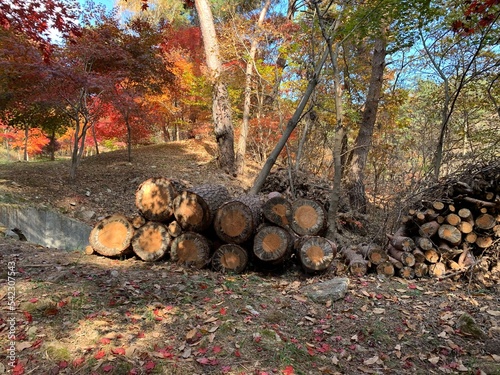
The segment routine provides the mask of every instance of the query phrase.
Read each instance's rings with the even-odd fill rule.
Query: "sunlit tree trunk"
[[[239,174],[243,173],[245,162],[245,158],[250,116],[250,112],[252,88],[252,80],[256,54],[258,45],[258,33],[263,23],[272,0],[267,0],[262,9],[259,16],[256,27],[255,34],[252,39],[249,56],[246,67],[246,76],[244,94],[244,100],[243,115],[240,135],[236,155],[236,172]]]
[[[30,125],[26,124],[24,126],[24,141],[23,160],[25,161],[29,161],[28,149],[29,133],[29,126]]]
[[[352,209],[357,210],[362,213],[366,213],[367,207],[367,200],[365,192],[364,175],[368,153],[370,149],[372,138],[382,87],[386,53],[386,43],[385,36],[381,35],[375,41],[371,65],[372,69],[368,91],[358,135],[356,139],[351,161],[347,173],[347,184],[346,188],[349,193],[349,198]]]
[[[235,163],[234,142],[234,131],[232,121],[232,113],[227,88],[221,77],[222,66],[220,60],[219,46],[217,38],[212,14],[208,0],[195,0],[195,4],[198,15],[203,40],[207,66],[209,70],[211,80],[213,87],[213,100],[212,113],[214,124],[215,135],[218,147],[219,159],[219,167],[229,172],[234,172]]]

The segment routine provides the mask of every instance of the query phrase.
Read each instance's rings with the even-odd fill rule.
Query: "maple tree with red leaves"
[[[7,30],[13,30],[18,33],[25,35],[30,39],[36,43],[39,48],[43,53],[45,60],[48,60],[53,50],[53,47],[50,40],[51,34],[55,30],[67,37],[75,37],[80,35],[80,28],[76,22],[77,18],[78,3],[74,0],[13,0],[0,2],[0,27]]]
[[[500,16],[500,0],[465,0],[465,8],[463,11],[463,18],[453,21],[451,27],[454,32],[466,35],[474,34],[480,29],[487,27],[496,21]]]

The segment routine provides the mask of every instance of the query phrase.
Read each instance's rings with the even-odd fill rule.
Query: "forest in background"
[[[354,208],[365,212],[367,199],[382,202],[431,178],[446,176],[465,164],[486,162],[499,157],[500,125],[500,61],[498,48],[500,5],[498,0],[468,1],[322,1],[212,1],[136,0],[120,1],[112,12],[89,1],[83,7],[71,0],[32,1],[18,0],[0,4],[0,135],[2,161],[71,157],[70,179],[76,179],[79,162],[85,156],[119,148],[128,148],[130,161],[135,146],[190,138],[213,139],[218,143],[218,163],[230,173],[240,173],[248,158],[270,168],[277,163],[293,172],[302,171],[330,180],[338,187],[342,178]],[[207,48],[206,19],[202,5],[210,6],[217,47]]]

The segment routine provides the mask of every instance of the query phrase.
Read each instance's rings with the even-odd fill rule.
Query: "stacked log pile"
[[[90,250],[105,256],[117,257],[133,254],[145,261],[155,261],[166,258],[183,265],[199,268],[210,266],[216,271],[242,273],[249,264],[265,269],[287,265],[289,260],[294,259],[306,273],[316,274],[327,270],[340,274],[345,271],[357,276],[372,272],[389,277],[395,275],[406,278],[429,276],[439,278],[463,276],[469,270],[487,286],[500,280],[499,252],[500,244],[500,165],[475,172],[468,171],[464,177],[444,181],[421,194],[418,204],[414,204],[406,211],[395,232],[386,234],[386,242],[344,246],[337,251],[337,246],[324,237],[327,225],[327,213],[323,204],[313,199],[302,197],[292,201],[276,191],[265,198],[247,195],[232,197],[223,185],[202,185],[189,188],[173,180],[160,177],[144,181],[137,189],[135,199],[138,212],[130,219],[118,213],[105,218],[96,224],[90,235]]]
[[[158,177],[145,180],[136,190],[135,201],[138,212],[130,218],[120,214],[114,214],[103,219],[95,225],[89,238],[90,247],[87,252],[95,252],[105,256],[116,257],[134,254],[142,260],[150,262],[168,258],[181,265],[199,268],[210,266],[216,271],[242,273],[250,262],[267,269],[282,266],[295,256],[306,272],[316,273],[328,270],[337,252],[336,245],[322,236],[326,228],[327,219],[324,207],[315,201],[303,198],[291,202],[279,194],[275,194],[263,202],[261,197],[247,195],[232,197],[223,185],[202,185],[188,188],[168,178]]]
[[[400,222],[399,228],[393,234],[387,234],[387,242],[385,248],[387,259],[377,250],[375,259],[372,250],[365,245],[348,249],[346,257],[355,268],[354,272],[363,273],[359,259],[364,259],[368,266],[374,265],[377,272],[388,275],[395,273],[406,278],[429,276],[438,278],[451,277],[459,277],[464,274],[471,275],[486,285],[493,285],[500,280],[500,164],[466,171],[458,177],[452,177],[424,191],[421,201],[408,210]],[[385,262],[389,261],[394,270]],[[438,197],[433,200],[427,197]]]

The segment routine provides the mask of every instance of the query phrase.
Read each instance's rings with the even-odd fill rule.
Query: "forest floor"
[[[0,286],[0,374],[169,374],[176,375],[215,374],[500,374],[500,291],[498,286],[486,288],[462,278],[406,280],[399,278],[382,279],[370,274],[361,278],[349,277],[349,288],[344,298],[334,302],[318,303],[308,299],[302,288],[336,277],[332,272],[319,276],[307,276],[296,266],[274,273],[250,269],[242,275],[227,275],[207,270],[186,269],[168,261],[146,263],[135,258],[113,259],[84,254],[80,249],[68,252],[0,237],[0,278],[7,281]],[[13,163],[0,165],[0,200],[52,207],[94,225],[99,218],[117,212],[135,214],[134,191],[144,179],[157,176],[174,177],[194,184],[213,183],[225,184],[234,196],[250,187],[257,168],[252,166],[244,178],[236,178],[220,172],[215,166],[213,145],[192,140],[134,150],[132,163],[126,162],[126,153],[122,151],[86,158],[81,164],[76,183],[67,183],[68,162]],[[471,316],[476,322],[458,328],[463,316]],[[8,358],[12,353],[15,358],[14,368]]]

